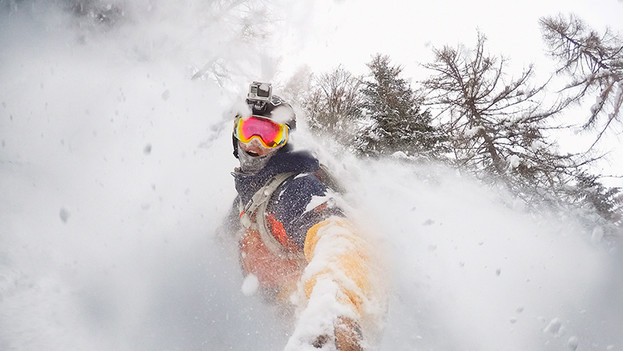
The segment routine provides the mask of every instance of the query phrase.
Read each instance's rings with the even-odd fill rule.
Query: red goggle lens
[[[235,135],[240,141],[245,143],[250,142],[252,138],[257,137],[265,147],[272,148],[281,145],[286,142],[288,134],[288,127],[284,124],[280,124],[265,118],[253,117],[239,118],[236,123],[235,128]]]

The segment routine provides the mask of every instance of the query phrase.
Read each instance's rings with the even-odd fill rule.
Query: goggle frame
[[[270,149],[282,146],[288,141],[289,133],[289,128],[287,124],[278,123],[270,119],[261,116],[253,115],[245,117],[238,115],[234,125],[234,135],[241,143],[248,143],[255,138],[258,139],[263,146]],[[273,138],[267,142],[268,136],[260,134],[264,132],[260,130],[251,133],[248,139],[245,135],[243,128],[246,122],[251,121],[249,120],[258,121],[254,123],[268,123],[273,126],[276,126],[278,130]]]

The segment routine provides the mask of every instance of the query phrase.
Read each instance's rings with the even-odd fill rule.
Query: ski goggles
[[[235,137],[240,141],[244,143],[250,142],[253,138],[257,138],[266,148],[274,148],[282,145],[288,140],[288,125],[277,123],[269,119],[253,116],[245,118],[238,117],[235,123],[234,130]]]

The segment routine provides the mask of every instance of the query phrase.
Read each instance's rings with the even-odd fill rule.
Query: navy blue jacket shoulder
[[[319,161],[306,151],[292,151],[290,147],[284,147],[277,152],[268,162],[266,166],[255,174],[247,174],[240,172],[234,172],[235,184],[238,195],[234,202],[233,209],[231,216],[236,215],[236,219],[230,218],[230,222],[237,222],[239,201],[246,205],[255,193],[277,174],[291,172],[295,174],[281,184],[273,194],[267,207],[267,214],[273,214],[278,221],[282,223],[287,235],[301,248],[303,247],[307,230],[314,225],[333,215],[341,215],[342,211],[334,206],[329,206],[332,202],[328,186],[321,181],[317,174],[320,169]]]

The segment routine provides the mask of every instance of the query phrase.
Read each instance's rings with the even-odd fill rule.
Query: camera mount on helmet
[[[273,98],[272,89],[272,85],[269,83],[264,83],[255,81],[249,85],[249,90],[247,96],[246,103],[251,107],[253,115],[263,115],[267,112],[268,104],[272,102]]]
[[[280,97],[272,94],[272,87],[271,83],[265,83],[255,81],[249,85],[249,91],[247,95],[246,102],[250,108],[253,116],[257,116],[274,120],[280,123],[286,124],[289,128],[294,129],[296,124],[295,119],[295,114],[292,106],[285,101]]]
[[[249,91],[247,97],[248,100],[257,101],[261,101],[265,102],[270,100],[272,96],[272,85],[269,83],[264,83],[255,81],[249,85]]]

